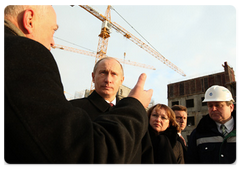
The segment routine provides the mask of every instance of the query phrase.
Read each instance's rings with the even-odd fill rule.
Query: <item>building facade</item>
[[[168,84],[168,106],[171,107],[175,105],[182,105],[187,107],[188,116],[187,121],[187,126],[183,132],[182,130],[182,133],[183,137],[187,140],[193,129],[195,129],[202,117],[208,114],[208,111],[207,104],[202,102],[204,99],[204,95],[206,90],[213,85],[219,85],[224,86],[230,90],[232,94],[235,101],[236,101],[236,84],[234,70],[225,62],[223,66],[224,68],[224,72],[222,72],[205,76],[192,79],[184,81]],[[236,110],[236,106],[235,104],[235,108]]]
[[[132,89],[126,86],[122,85],[121,85],[118,91],[117,95],[120,100],[123,98],[127,97],[131,90]]]

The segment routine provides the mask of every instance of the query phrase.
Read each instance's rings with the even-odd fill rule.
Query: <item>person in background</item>
[[[181,133],[186,127],[187,123],[187,108],[185,106],[179,105],[174,105],[172,108],[173,112],[174,111],[176,118],[176,120],[180,127],[180,130],[178,134],[180,138],[179,139],[180,143],[181,143],[183,148],[184,156],[185,164],[187,161],[187,144],[184,138]]]
[[[226,88],[222,86],[214,85],[206,90],[205,94],[205,98],[202,102],[207,102],[208,111],[208,115],[204,116],[200,121],[196,128],[192,132],[189,139],[188,146],[187,158],[189,163],[203,163],[205,164],[210,163],[215,164],[234,163],[236,159],[236,113],[234,110],[234,100],[230,91]]]
[[[149,121],[149,132],[151,137],[154,153],[154,163],[163,163],[168,164],[175,163],[182,164],[184,163],[184,159],[183,150],[181,144],[178,140],[179,136],[178,133],[180,130],[178,123],[176,121],[175,114],[172,110],[172,109],[167,106],[163,104],[156,104],[149,109],[147,113],[148,113]]]
[[[97,116],[104,114],[107,111],[111,110],[115,106],[118,101],[119,103],[119,98],[117,97],[117,93],[124,80],[124,73],[123,68],[119,61],[111,57],[106,57],[99,60],[95,65],[92,74],[92,78],[95,88],[95,89],[88,97],[80,99],[70,100],[73,106],[78,107],[84,109],[88,113],[92,120],[96,120]],[[138,149],[138,153],[130,163],[153,163],[153,153],[152,148],[151,141],[148,131],[143,138],[142,145]]]
[[[151,90],[146,91],[143,89],[146,79],[146,74],[141,74],[136,85],[132,90],[127,98],[121,100],[112,110],[92,121],[87,113],[82,109],[74,107],[66,99],[63,92],[63,87],[57,65],[50,51],[51,47],[54,46],[53,34],[58,28],[56,20],[56,14],[52,6],[11,5],[6,7],[4,11],[4,30],[5,34],[4,47],[5,62],[4,63],[5,82],[4,139],[4,158],[7,163],[39,163],[120,163],[131,163],[138,152],[142,139],[146,133],[148,128],[148,119],[145,109],[150,102],[153,91]]]

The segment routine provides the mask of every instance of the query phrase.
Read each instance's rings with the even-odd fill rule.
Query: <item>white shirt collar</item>
[[[229,134],[233,129],[234,127],[234,121],[233,116],[231,119],[224,124],[226,128],[226,130]],[[221,128],[220,130],[220,126],[223,124],[221,124],[217,122],[216,121],[217,127],[219,132],[222,133]]]
[[[113,98],[115,99],[111,102],[110,102],[106,100],[104,100],[108,103],[111,103],[115,105],[116,105],[116,98]]]

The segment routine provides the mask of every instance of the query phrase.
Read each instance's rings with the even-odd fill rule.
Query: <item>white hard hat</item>
[[[226,88],[222,86],[214,85],[207,89],[207,91],[205,93],[205,100],[204,98],[203,102],[211,102],[228,101],[233,101],[234,103],[234,100],[230,91]]]

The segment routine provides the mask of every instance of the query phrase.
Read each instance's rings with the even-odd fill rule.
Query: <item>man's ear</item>
[[[125,78],[124,75],[121,80],[121,86]]]
[[[234,104],[231,104],[230,107],[230,111],[233,112],[234,108]]]
[[[94,77],[95,77],[94,73],[92,71],[92,82],[95,83]]]
[[[28,34],[31,34],[33,30],[33,21],[34,11],[32,9],[28,9],[24,11],[23,18],[23,26],[26,30]]]

